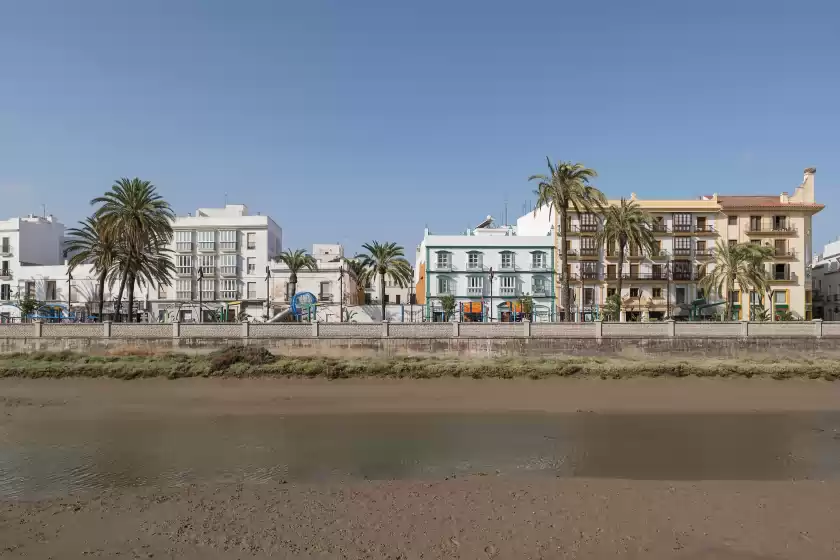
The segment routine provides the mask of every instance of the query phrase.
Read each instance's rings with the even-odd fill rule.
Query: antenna
[[[505,197],[504,208],[504,225],[508,225],[508,204],[507,197]]]
[[[45,204],[41,204],[42,208],[42,217],[45,218],[46,218],[46,206]]]
[[[228,201],[228,193],[226,192],[224,192],[224,204],[226,208]]]

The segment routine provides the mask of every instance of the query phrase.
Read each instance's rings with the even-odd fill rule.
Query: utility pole
[[[68,323],[70,320],[71,298],[71,282],[73,278],[72,275],[72,271],[68,268],[68,285],[67,308],[67,313]]]
[[[492,267],[489,268],[490,290],[490,302],[489,319],[491,323],[494,317],[493,306],[493,286],[494,272]]]
[[[344,272],[343,267],[343,261],[339,261],[340,266],[339,270],[340,290],[340,302],[339,300],[340,305],[339,309],[340,315],[340,322],[344,322],[343,305],[344,300],[343,281],[343,276]]]
[[[198,322],[201,323],[203,322],[203,292],[202,288],[203,274],[203,268],[199,266],[197,273],[199,299]]]

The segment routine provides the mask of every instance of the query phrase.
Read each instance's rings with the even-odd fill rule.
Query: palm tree
[[[97,317],[101,323],[103,317],[104,297],[104,292],[106,281],[114,266],[119,256],[119,247],[117,241],[117,237],[105,228],[102,220],[92,217],[80,222],[80,227],[68,229],[69,237],[67,247],[68,253],[74,253],[69,262],[69,269],[71,273],[78,266],[82,264],[90,264],[98,278],[98,289],[99,297]]]
[[[561,302],[567,322],[571,320],[569,309],[570,293],[568,272],[568,257],[565,250],[567,237],[567,223],[569,212],[573,211],[579,214],[583,212],[588,213],[601,210],[606,203],[606,198],[599,190],[589,184],[590,180],[598,175],[596,171],[585,167],[579,163],[563,162],[553,165],[547,156],[549,175],[532,175],[528,181],[538,181],[536,210],[546,204],[550,211],[555,210],[558,215],[560,234],[561,288]]]
[[[700,282],[700,286],[710,292],[715,292],[725,298],[725,320],[731,320],[732,314],[732,303],[729,297],[736,284],[743,290],[752,288],[761,293],[765,292],[767,288],[767,279],[762,267],[763,261],[771,253],[772,249],[750,244],[739,244],[732,246],[725,244],[718,240],[716,244],[714,267]]]
[[[655,249],[655,242],[653,234],[651,217],[634,201],[622,198],[619,205],[606,208],[603,228],[598,235],[598,245],[607,248],[618,246],[618,263],[617,267],[618,275],[617,281],[618,307],[617,313],[620,318],[621,297],[623,284],[623,277],[622,273],[626,249],[629,246],[637,248],[643,253],[651,254]]]
[[[370,278],[370,271],[366,268],[359,258],[344,258],[343,260],[347,267],[347,271],[350,276],[355,279],[357,288],[357,301],[364,301],[364,288]]]
[[[156,188],[149,182],[138,179],[121,178],[103,195],[92,200],[91,204],[101,204],[94,216],[102,222],[103,226],[108,233],[119,237],[124,252],[116,269],[120,276],[120,286],[116,301],[116,317],[120,316],[121,299],[126,286],[128,287],[128,304],[129,322],[133,321],[132,314],[135,282],[140,278],[158,278],[168,285],[170,280],[159,275],[163,265],[150,255],[162,255],[173,237],[172,225],[175,215],[170,206],[157,192]]]
[[[296,294],[297,276],[298,272],[305,269],[312,271],[317,271],[317,261],[302,249],[292,251],[286,250],[282,252],[273,259],[277,262],[283,264],[290,270],[289,285],[289,295],[290,299]]]
[[[402,288],[408,286],[413,280],[413,274],[411,264],[404,258],[404,248],[393,242],[380,243],[376,240],[362,246],[367,252],[358,256],[368,275],[378,275],[380,283],[380,294],[382,321],[386,320],[385,282],[387,276]]]

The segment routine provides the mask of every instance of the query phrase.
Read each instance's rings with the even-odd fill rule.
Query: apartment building
[[[173,222],[173,240],[170,246],[175,262],[175,275],[170,286],[157,286],[150,295],[146,309],[158,320],[171,320],[177,318],[183,321],[198,320],[201,305],[204,320],[211,320],[223,310],[230,319],[240,316],[260,317],[266,314],[267,289],[265,279],[271,260],[282,251],[282,230],[270,216],[250,214],[245,205],[229,204],[222,208],[199,208],[194,215],[178,216]]]
[[[761,302],[776,317],[779,310],[789,310],[796,318],[812,319],[811,282],[811,219],[823,206],[815,202],[814,191],[815,168],[807,168],[802,182],[792,194],[757,196],[710,195],[694,200],[646,200],[631,196],[653,218],[657,249],[651,254],[644,254],[636,247],[629,247],[622,270],[618,270],[618,255],[615,247],[599,247],[596,240],[602,217],[591,214],[574,215],[568,218],[566,247],[558,249],[556,282],[558,293],[563,273],[568,277],[574,293],[569,312],[575,315],[582,312],[586,320],[597,316],[607,297],[616,292],[619,275],[622,279],[623,320],[648,320],[668,317],[685,318],[689,314],[692,301],[703,298],[711,302],[721,300],[721,296],[705,294],[698,283],[714,265],[715,248],[718,241],[729,244],[752,243],[771,246],[775,251],[765,267],[770,286],[770,294],[759,294],[737,287],[727,296],[733,304],[733,319],[749,319],[751,308]],[[566,251],[569,263],[565,271],[560,269],[559,250]],[[559,231],[555,211],[554,232]],[[558,307],[558,316],[564,316],[566,311]]]
[[[417,303],[423,306],[425,321],[439,321],[444,319],[439,297],[443,295],[455,295],[458,319],[464,321],[507,321],[520,320],[522,311],[520,301],[522,296],[529,295],[534,299],[535,321],[553,321],[556,308],[554,282],[554,241],[551,235],[527,236],[517,235],[517,226],[493,227],[489,218],[478,226],[459,235],[437,235],[425,230],[423,240],[417,253],[416,284]]]
[[[813,304],[814,318],[829,321],[840,321],[840,239],[826,245],[821,253],[815,257],[812,270]]]

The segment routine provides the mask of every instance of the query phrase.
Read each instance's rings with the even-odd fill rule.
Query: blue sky
[[[90,212],[88,202],[121,176],[139,176],[156,184],[178,213],[223,204],[224,196],[274,217],[283,226],[285,247],[310,247],[313,242],[342,242],[353,252],[367,239],[392,240],[405,245],[411,258],[426,225],[436,232],[458,232],[489,214],[500,217],[507,199],[511,218],[533,197],[527,176],[544,171],[544,157],[580,161],[600,171],[597,185],[610,196],[691,197],[701,194],[775,194],[796,188],[805,167],[817,166],[817,197],[828,206],[815,220],[815,249],[840,234],[833,209],[840,203],[840,38],[840,3],[747,1],[657,2],[354,1],[205,0],[83,1],[0,2],[0,217],[48,210],[70,225]]]

